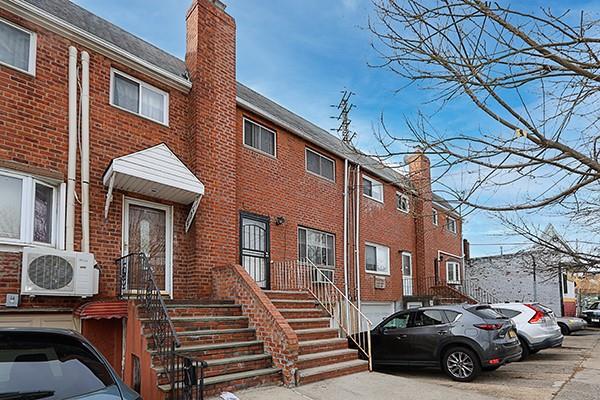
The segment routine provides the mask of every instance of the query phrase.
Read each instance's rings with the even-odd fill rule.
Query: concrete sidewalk
[[[291,388],[279,387],[266,387],[245,390],[233,393],[242,400],[256,400],[260,399],[289,400],[386,400],[390,399],[399,400],[482,400],[500,399],[496,397],[492,397],[457,389],[421,382],[411,379],[374,372],[364,372]]]
[[[596,400],[600,399],[600,340],[595,345],[589,352],[585,360],[577,367],[572,375],[563,385],[553,400]]]

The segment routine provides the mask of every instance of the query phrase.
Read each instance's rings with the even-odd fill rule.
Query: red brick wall
[[[297,336],[285,319],[262,290],[256,284],[240,265],[236,265],[214,268],[212,272],[212,281],[213,291],[219,299],[227,299],[234,300],[237,304],[241,304],[244,315],[248,316],[250,324],[256,329],[257,338],[264,342],[265,350],[272,355],[274,365],[282,369],[284,384],[293,384],[295,380],[296,365],[299,349]]]
[[[116,294],[116,267],[113,260],[121,255],[122,194],[116,191],[107,221],[103,217],[104,203],[107,190],[102,183],[102,176],[111,159],[164,142],[185,162],[190,164],[193,156],[187,131],[187,95],[141,75],[112,61],[100,54],[87,49],[90,54],[90,236],[90,247],[102,269],[99,297],[110,297]],[[73,44],[81,51],[86,49],[50,31],[23,20],[1,9],[0,16],[37,33],[37,52],[36,77],[0,65],[0,160],[17,162],[24,166],[41,168],[51,175],[67,173],[68,123],[68,46]],[[111,66],[141,79],[169,93],[170,102],[168,127],[115,108],[109,104],[109,87]],[[174,205],[175,228],[174,237],[174,277],[175,294],[188,295],[184,272],[193,256],[191,236],[183,233],[183,224],[189,207]],[[20,254],[2,252],[0,256],[0,302],[4,303],[4,294],[20,292]],[[26,306],[75,306],[82,301],[77,298],[24,297],[21,302]],[[80,249],[80,208],[77,203],[75,248]]]
[[[107,320],[101,319],[86,319],[82,320],[81,328],[81,332],[104,356],[110,363],[116,372],[121,376],[123,368],[122,361],[123,329],[123,319],[112,318]]]

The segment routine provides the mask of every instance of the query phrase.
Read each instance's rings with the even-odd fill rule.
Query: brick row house
[[[236,81],[235,23],[218,0],[194,0],[187,13],[186,58],[182,61],[66,0],[0,0],[0,253],[0,326],[68,327],[79,331],[97,346],[127,382],[149,399],[169,384],[156,357],[143,310],[120,296],[139,279],[131,264],[115,261],[129,254],[143,254],[151,266],[155,285],[162,295],[182,349],[209,360],[206,384],[214,390],[277,382],[296,383],[366,369],[350,352],[314,299],[278,290],[288,261],[304,260],[317,268],[375,324],[398,309],[428,304],[434,293],[427,290],[439,282],[459,285],[462,279],[462,220],[447,202],[432,193],[429,160],[419,151],[406,159],[410,171],[402,173],[360,153],[326,131]]]

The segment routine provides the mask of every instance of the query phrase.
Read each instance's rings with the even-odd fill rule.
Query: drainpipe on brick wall
[[[67,200],[66,223],[66,249],[70,251],[74,250],[75,205],[75,190],[76,168],[77,136],[77,49],[70,45],[69,50],[68,77],[68,162],[67,185]]]
[[[81,187],[82,195],[81,200],[82,248],[83,252],[90,252],[89,237],[90,232],[89,225],[89,106],[89,62],[90,58],[88,52],[84,51],[81,54],[82,73],[81,78],[81,161]]]
[[[357,165],[356,170],[356,206],[355,239],[355,252],[356,260],[355,258],[356,269],[357,301],[357,306],[360,311],[361,309],[361,302],[360,267],[360,236],[359,232],[360,228],[360,197],[362,192],[361,187],[360,165]]]
[[[344,270],[344,292],[346,297],[348,298],[348,161],[346,158],[344,161],[344,201],[343,208],[344,206],[343,235],[343,241],[344,245],[343,254],[344,258],[343,262]]]

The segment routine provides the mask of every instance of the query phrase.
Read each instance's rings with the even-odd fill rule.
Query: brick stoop
[[[285,318],[298,337],[299,355],[297,362],[298,371],[296,377],[296,384],[308,383],[368,370],[368,362],[359,358],[357,350],[349,349],[346,338],[338,338],[338,330],[331,327],[331,319],[328,314],[309,293],[297,291],[282,291],[268,290],[264,292]]]
[[[206,361],[208,366],[205,370],[204,395],[208,397],[224,391],[232,391],[261,385],[281,383],[281,370],[273,366],[272,356],[264,351],[264,343],[257,339],[255,329],[249,326],[248,318],[242,315],[241,306],[231,302],[217,301],[207,303],[166,301],[166,305],[181,343],[178,351],[197,359]],[[148,351],[152,357],[153,369],[157,375],[158,389],[164,393],[168,392],[170,388],[168,378],[158,360],[149,331],[144,325],[148,321],[144,318],[140,318],[148,343]]]

